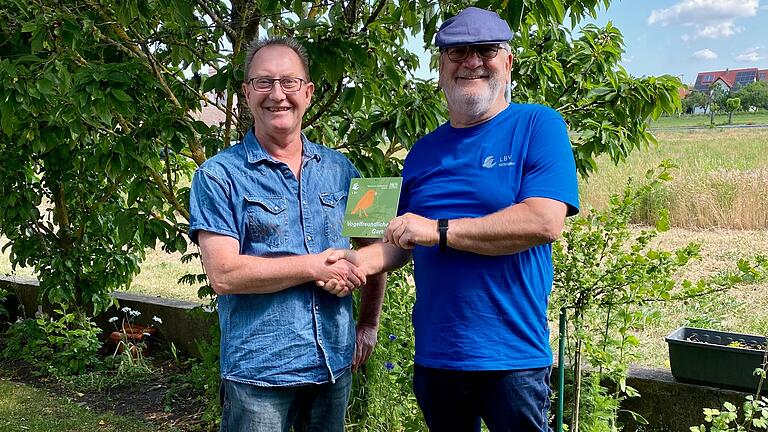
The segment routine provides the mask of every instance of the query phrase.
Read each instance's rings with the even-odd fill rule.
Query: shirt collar
[[[249,163],[256,163],[266,161],[275,161],[275,159],[266,152],[256,138],[252,126],[243,139],[243,143],[245,150],[247,159]],[[302,148],[302,159],[305,160],[314,159],[318,161],[322,160],[317,148],[318,145],[309,141],[305,135],[301,132]]]

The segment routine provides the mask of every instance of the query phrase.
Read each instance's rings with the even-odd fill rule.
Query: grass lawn
[[[77,401],[49,395],[46,391],[34,388],[30,386],[0,379],[0,392],[3,396],[0,400],[0,431],[67,432],[80,432],[85,431],[102,432],[147,432],[157,430],[136,419],[109,414],[97,413],[79,405]]]
[[[707,114],[696,114],[697,115],[665,116],[661,117],[650,125],[653,128],[668,128],[698,126],[710,126],[710,116]],[[737,125],[764,124],[768,124],[768,112],[746,113],[748,112],[735,112],[732,119],[732,124]],[[728,124],[728,113],[715,114],[714,124],[717,126]]]

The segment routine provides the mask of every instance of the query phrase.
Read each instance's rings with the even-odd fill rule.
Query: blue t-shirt
[[[413,313],[416,342],[415,362],[426,367],[462,370],[509,370],[549,366],[552,361],[546,312],[553,276],[551,244],[543,244],[513,255],[487,256],[450,249],[441,253],[437,247],[416,247],[413,252],[417,298]],[[543,106],[512,104],[490,120],[470,128],[455,128],[446,123],[417,142],[406,158],[403,173],[404,180],[399,213],[411,212],[432,219],[445,218],[482,217],[532,197],[550,198],[568,204],[568,216],[578,213],[578,196],[575,164],[564,121],[555,110]]]

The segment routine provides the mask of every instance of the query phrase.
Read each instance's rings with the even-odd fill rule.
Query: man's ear
[[[310,81],[311,82],[307,82],[306,89],[306,94],[307,98],[311,101],[314,91],[315,90],[314,83]]]

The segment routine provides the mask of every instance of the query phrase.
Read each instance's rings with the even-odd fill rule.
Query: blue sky
[[[614,0],[608,10],[601,10],[596,20],[588,20],[602,26],[609,21],[624,34],[625,52],[622,64],[633,76],[669,74],[679,76],[684,83],[693,84],[698,72],[756,67],[768,70],[768,0]],[[437,76],[436,72],[428,72],[428,57],[421,56],[421,67],[416,76],[424,78]],[[408,48],[417,53],[423,52],[420,37],[411,41]]]
[[[596,24],[603,25],[610,20],[624,34],[625,52],[622,65],[634,76],[668,74],[680,76],[684,83],[693,84],[698,72],[755,67],[768,70],[768,0],[614,0],[610,8],[599,15]]]

